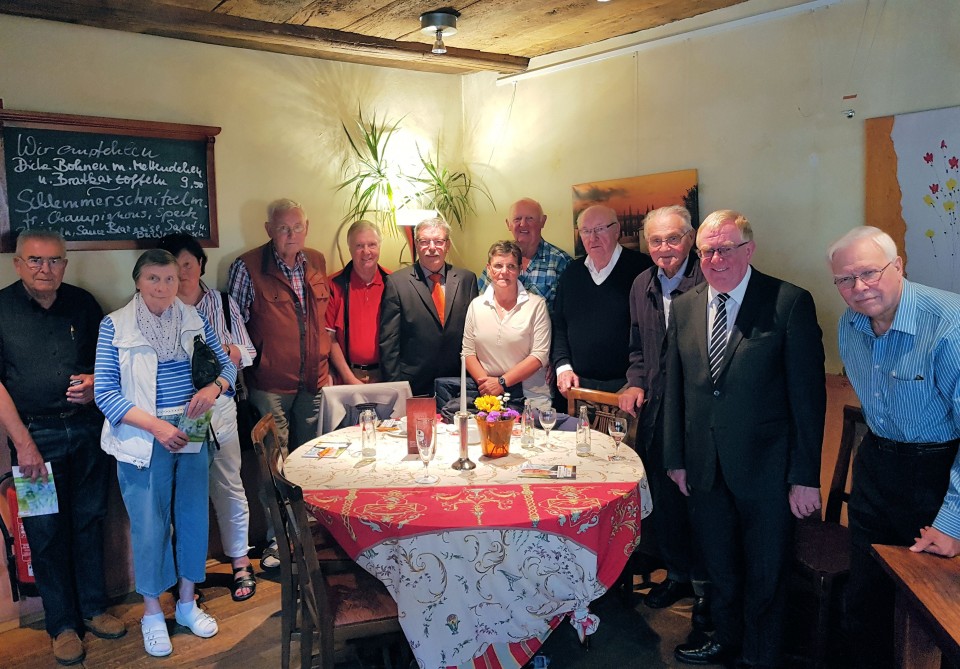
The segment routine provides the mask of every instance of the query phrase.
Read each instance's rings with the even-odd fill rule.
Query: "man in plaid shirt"
[[[526,290],[545,299],[549,310],[552,315],[557,282],[561,274],[571,259],[569,255],[557,247],[543,240],[542,231],[547,219],[543,213],[541,205],[533,199],[524,198],[511,205],[506,224],[522,252],[522,266],[519,278]],[[482,294],[491,281],[485,268],[479,280],[479,289]]]

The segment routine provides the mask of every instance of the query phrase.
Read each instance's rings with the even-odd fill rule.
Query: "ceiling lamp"
[[[451,37],[457,33],[457,20],[461,13],[454,10],[443,10],[425,13],[420,16],[421,28],[421,32],[429,36],[435,36],[435,41],[432,48],[432,53],[437,54],[442,54],[446,53],[446,48],[443,42],[443,36]]]

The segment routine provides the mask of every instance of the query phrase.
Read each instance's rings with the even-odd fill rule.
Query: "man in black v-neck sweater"
[[[629,295],[634,278],[654,264],[648,255],[619,246],[620,228],[615,211],[605,206],[595,205],[583,211],[578,219],[578,230],[588,255],[571,262],[559,279],[553,317],[553,346],[551,361],[556,371],[558,388],[564,396],[571,386],[615,392],[624,387],[629,364],[629,342],[630,324]]]

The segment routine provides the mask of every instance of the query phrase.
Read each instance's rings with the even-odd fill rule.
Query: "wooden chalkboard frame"
[[[0,100],[0,133],[4,126],[83,133],[102,133],[127,136],[204,142],[206,149],[207,189],[210,238],[198,240],[203,247],[219,247],[219,237],[217,220],[214,145],[216,136],[221,131],[220,127],[137,120],[3,109]],[[15,241],[10,221],[8,185],[3,142],[0,134],[0,252],[14,252]],[[152,240],[142,239],[113,239],[101,241],[67,241],[67,248],[73,250],[106,250],[152,248]]]

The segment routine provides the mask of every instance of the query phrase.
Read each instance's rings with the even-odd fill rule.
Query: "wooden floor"
[[[168,594],[161,599],[174,647],[173,654],[165,658],[155,658],[145,655],[138,619],[142,616],[142,600],[134,594],[109,609],[111,613],[121,618],[126,624],[128,633],[119,640],[104,640],[87,633],[85,640],[86,658],[78,667],[113,667],[158,669],[172,667],[241,667],[272,668],[280,665],[280,587],[278,582],[259,577],[256,596],[246,602],[238,603],[231,601],[229,586],[231,571],[228,563],[208,566],[206,583],[199,589],[203,598],[201,605],[218,620],[220,632],[210,639],[201,639],[174,622],[174,598]],[[0,666],[4,669],[21,669],[58,666],[53,657],[49,638],[40,623],[31,627],[16,629],[0,634]]]

